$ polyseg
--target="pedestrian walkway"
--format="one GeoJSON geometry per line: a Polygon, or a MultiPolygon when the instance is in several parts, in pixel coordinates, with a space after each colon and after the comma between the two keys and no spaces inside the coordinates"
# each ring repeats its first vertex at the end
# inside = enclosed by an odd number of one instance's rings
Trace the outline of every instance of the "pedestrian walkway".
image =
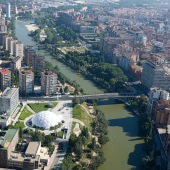
{"type": "Polygon", "coordinates": [[[26,104],[26,108],[32,113],[35,114],[35,111],[33,110],[32,109],[28,104],[26,104]]]}
{"type": "Polygon", "coordinates": [[[85,126],[84,122],[83,122],[78,119],[73,118],[73,122],[75,122],[81,124],[83,126],[85,126]]]}

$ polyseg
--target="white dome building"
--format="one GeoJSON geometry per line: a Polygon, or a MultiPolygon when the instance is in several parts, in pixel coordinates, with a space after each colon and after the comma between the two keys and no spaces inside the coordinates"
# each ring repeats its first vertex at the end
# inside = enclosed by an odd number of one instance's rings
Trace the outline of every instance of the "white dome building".
{"type": "Polygon", "coordinates": [[[53,127],[57,125],[62,121],[62,115],[59,114],[59,115],[49,111],[42,111],[36,114],[36,115],[32,117],[32,126],[40,127],[46,129],[50,129],[50,127],[53,127]]]}

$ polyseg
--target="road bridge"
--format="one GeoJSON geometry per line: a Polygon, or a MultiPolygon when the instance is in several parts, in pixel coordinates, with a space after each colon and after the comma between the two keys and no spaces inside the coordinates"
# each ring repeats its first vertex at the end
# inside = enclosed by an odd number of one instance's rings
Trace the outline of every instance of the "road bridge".
{"type": "Polygon", "coordinates": [[[47,101],[64,100],[71,100],[75,97],[80,98],[86,100],[88,100],[92,99],[90,100],[106,99],[113,99],[128,100],[138,97],[138,96],[132,93],[103,93],[101,94],[97,94],[81,95],[68,95],[52,96],[46,96],[30,97],[25,97],[19,98],[23,101],[30,100],[43,101],[47,101]]]}
{"type": "Polygon", "coordinates": [[[137,97],[138,96],[132,93],[104,93],[102,94],[97,94],[83,95],[78,95],[74,97],[85,99],[132,99],[137,97]]]}

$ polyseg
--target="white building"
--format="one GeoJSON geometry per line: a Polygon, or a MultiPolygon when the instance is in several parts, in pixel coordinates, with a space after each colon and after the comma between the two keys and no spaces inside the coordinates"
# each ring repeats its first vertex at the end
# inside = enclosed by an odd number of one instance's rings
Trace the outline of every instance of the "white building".
{"type": "Polygon", "coordinates": [[[12,114],[16,109],[19,103],[19,92],[18,88],[6,88],[2,94],[1,93],[0,100],[0,113],[6,113],[8,115],[12,114]]]}

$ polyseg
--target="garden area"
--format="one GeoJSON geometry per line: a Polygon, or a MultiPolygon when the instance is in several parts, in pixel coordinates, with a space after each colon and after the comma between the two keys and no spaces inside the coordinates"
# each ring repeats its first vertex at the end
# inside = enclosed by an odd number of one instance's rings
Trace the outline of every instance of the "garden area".
{"type": "Polygon", "coordinates": [[[91,118],[89,114],[88,116],[88,112],[87,114],[86,111],[81,107],[82,106],[78,104],[74,106],[73,111],[73,118],[77,119],[83,122],[84,122],[84,123],[89,130],[91,131],[92,116],[91,118]]]}
{"type": "Polygon", "coordinates": [[[25,107],[22,112],[20,116],[19,117],[20,120],[24,120],[28,117],[34,113],[31,112],[25,107]]]}
{"type": "Polygon", "coordinates": [[[17,121],[14,126],[14,128],[18,129],[19,128],[23,128],[21,129],[25,128],[24,122],[21,121],[17,121]]]}
{"type": "Polygon", "coordinates": [[[55,107],[57,104],[57,102],[50,102],[52,103],[46,102],[42,102],[44,103],[30,103],[28,104],[35,113],[39,113],[37,112],[48,110],[50,107],[51,105],[51,108],[55,107]]]}

